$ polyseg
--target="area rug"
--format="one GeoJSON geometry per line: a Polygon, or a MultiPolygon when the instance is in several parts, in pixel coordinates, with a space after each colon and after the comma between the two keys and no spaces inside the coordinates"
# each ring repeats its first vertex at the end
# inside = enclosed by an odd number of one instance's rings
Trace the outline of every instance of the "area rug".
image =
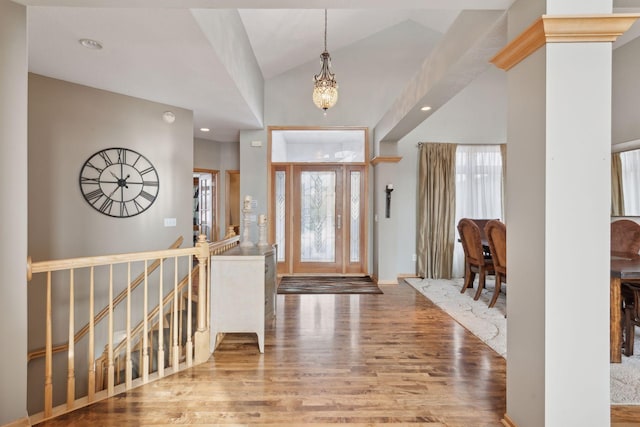
{"type": "MultiPolygon", "coordinates": [[[[464,295],[460,293],[464,279],[446,280],[423,279],[407,278],[407,282],[458,322],[492,348],[503,357],[507,358],[506,345],[507,320],[504,316],[506,312],[506,299],[505,294],[501,293],[495,306],[489,310],[488,303],[493,293],[494,280],[487,279],[486,288],[477,302],[473,300],[475,290],[467,290],[464,295]]],[[[610,389],[612,405],[640,405],[640,328],[636,328],[634,355],[630,357],[622,356],[622,363],[610,364],[610,389]]]]}
{"type": "Polygon", "coordinates": [[[506,359],[506,338],[507,324],[505,316],[506,310],[506,300],[505,295],[501,293],[494,307],[488,309],[488,304],[492,297],[494,282],[490,279],[486,279],[486,287],[477,301],[472,300],[476,290],[468,288],[465,294],[460,293],[464,279],[450,280],[418,279],[411,278],[405,279],[408,283],[488,345],[506,359]]]}
{"type": "Polygon", "coordinates": [[[278,288],[278,294],[381,294],[383,293],[370,277],[326,276],[286,276],[282,278],[278,288]]]}

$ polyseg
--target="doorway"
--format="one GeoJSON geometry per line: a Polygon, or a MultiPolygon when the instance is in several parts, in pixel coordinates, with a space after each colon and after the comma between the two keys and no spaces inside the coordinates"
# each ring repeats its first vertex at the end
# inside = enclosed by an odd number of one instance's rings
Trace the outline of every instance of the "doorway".
{"type": "Polygon", "coordinates": [[[193,243],[195,246],[199,234],[205,235],[208,241],[216,241],[218,238],[218,201],[218,193],[217,189],[218,185],[218,171],[206,169],[193,169],[193,243]]]}
{"type": "MultiPolygon", "coordinates": [[[[356,150],[363,150],[361,157],[346,154],[345,146],[353,147],[351,142],[339,141],[333,151],[341,151],[342,159],[355,161],[336,162],[333,155],[318,155],[318,143],[325,151],[332,145],[327,134],[318,134],[323,130],[313,129],[313,135],[296,136],[283,145],[272,147],[273,134],[270,128],[270,148],[276,149],[279,154],[270,155],[271,163],[269,208],[271,241],[277,242],[278,274],[365,274],[367,270],[367,167],[363,160],[366,147],[366,132],[360,128],[354,134],[362,141],[356,150]],[[275,162],[286,151],[303,161],[287,162],[275,162]],[[305,161],[305,151],[315,158],[328,159],[334,161],[322,162],[305,161]]],[[[335,138],[346,138],[343,133],[335,133],[335,138]]],[[[283,138],[280,133],[276,138],[283,138]]],[[[284,138],[292,138],[288,134],[284,138]]]]}
{"type": "Polygon", "coordinates": [[[225,205],[226,209],[225,214],[226,221],[225,219],[226,230],[225,235],[229,235],[230,230],[233,230],[236,236],[240,234],[240,170],[226,170],[226,188],[225,205]]]}

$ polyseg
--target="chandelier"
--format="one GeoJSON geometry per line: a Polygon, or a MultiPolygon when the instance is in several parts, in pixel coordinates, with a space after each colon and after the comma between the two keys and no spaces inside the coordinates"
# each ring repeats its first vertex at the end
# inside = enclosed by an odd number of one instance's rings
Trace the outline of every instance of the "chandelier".
{"type": "Polygon", "coordinates": [[[335,79],[335,74],[331,72],[331,59],[327,49],[327,11],[325,8],[325,10],[324,50],[320,57],[322,65],[320,73],[314,76],[314,80],[313,101],[316,106],[324,110],[326,115],[326,110],[332,107],[336,104],[338,97],[338,85],[335,79]]]}

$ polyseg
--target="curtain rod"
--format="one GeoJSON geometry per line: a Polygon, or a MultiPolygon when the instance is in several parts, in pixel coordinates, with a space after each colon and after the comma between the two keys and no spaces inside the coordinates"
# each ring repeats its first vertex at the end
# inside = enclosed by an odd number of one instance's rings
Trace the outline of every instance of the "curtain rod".
{"type": "MultiPolygon", "coordinates": [[[[419,148],[423,145],[428,144],[435,144],[433,143],[439,144],[437,143],[446,144],[454,144],[468,146],[490,146],[501,145],[505,145],[505,143],[485,144],[487,143],[479,144],[463,144],[459,143],[443,142],[418,142],[416,145],[417,148],[419,148]]],[[[640,140],[636,140],[638,141],[633,141],[639,144],[640,140]]]]}

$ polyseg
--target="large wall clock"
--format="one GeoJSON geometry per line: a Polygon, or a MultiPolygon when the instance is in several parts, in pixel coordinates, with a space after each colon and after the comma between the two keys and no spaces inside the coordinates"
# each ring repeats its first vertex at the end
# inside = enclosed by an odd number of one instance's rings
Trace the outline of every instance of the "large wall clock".
{"type": "Polygon", "coordinates": [[[159,190],[159,180],[157,172],[153,165],[147,158],[135,151],[124,148],[108,148],[93,154],[84,164],[80,172],[79,182],[81,191],[86,201],[95,209],[103,214],[114,217],[132,217],[145,211],[153,204],[157,197],[159,190]]]}

